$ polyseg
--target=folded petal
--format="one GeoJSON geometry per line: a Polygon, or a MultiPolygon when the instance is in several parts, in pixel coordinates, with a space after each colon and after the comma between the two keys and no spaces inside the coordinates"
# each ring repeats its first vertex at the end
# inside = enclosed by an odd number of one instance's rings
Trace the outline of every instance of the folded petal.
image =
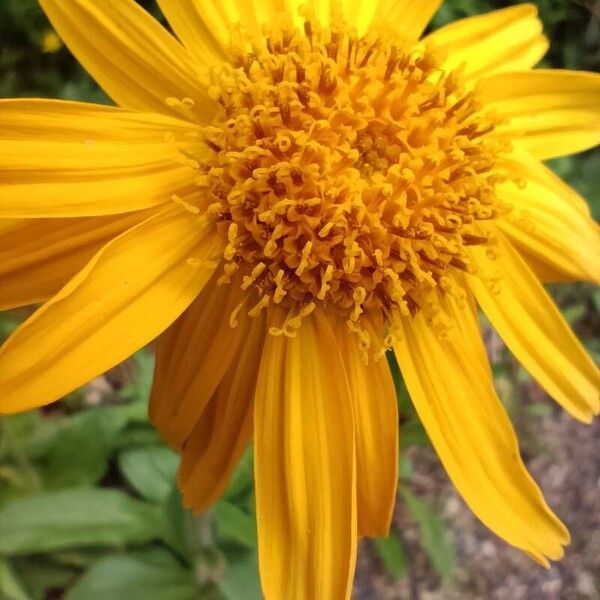
{"type": "Polygon", "coordinates": [[[0,101],[0,218],[27,218],[91,216],[121,213],[147,208],[170,201],[172,196],[197,189],[194,184],[198,172],[181,153],[191,144],[185,133],[192,131],[191,126],[177,119],[149,114],[138,114],[114,108],[73,102],[35,100],[0,101]]]}
{"type": "MultiPolygon", "coordinates": [[[[350,331],[345,323],[341,323],[336,332],[350,386],[355,425],[357,479],[357,499],[358,533],[363,536],[384,537],[388,535],[396,498],[398,445],[398,416],[396,395],[393,380],[385,357],[375,361],[372,356],[367,364],[354,334],[350,331]]],[[[371,330],[371,336],[378,335],[371,330]]]]}
{"type": "Polygon", "coordinates": [[[537,15],[537,8],[532,4],[521,4],[515,6],[459,20],[445,26],[426,37],[425,41],[447,53],[447,58],[444,64],[445,69],[454,69],[464,64],[465,74],[468,78],[476,78],[497,72],[527,70],[535,66],[548,50],[548,42],[542,32],[542,24],[537,15]]]}
{"type": "Polygon", "coordinates": [[[139,211],[117,216],[65,219],[21,219],[0,221],[0,311],[45,301],[55,294],[110,240],[149,217],[152,211],[139,211]]]}
{"type": "Polygon", "coordinates": [[[214,278],[187,310],[159,338],[156,347],[156,363],[150,405],[150,419],[167,442],[177,449],[181,449],[227,371],[231,362],[240,351],[241,345],[248,332],[250,318],[240,309],[236,328],[230,326],[230,316],[240,302],[239,285],[234,284],[218,286],[214,278]]]}
{"type": "Polygon", "coordinates": [[[147,220],[111,241],[64,287],[14,332],[0,351],[0,413],[11,413],[29,409],[54,401],[120,362],[166,329],[193,300],[207,282],[215,268],[214,260],[222,249],[221,239],[211,228],[200,228],[195,217],[180,209],[169,209],[147,220]]]}
{"type": "Polygon", "coordinates": [[[561,70],[536,70],[524,73],[502,73],[485,78],[478,82],[478,93],[483,106],[494,111],[507,122],[497,127],[494,133],[511,141],[519,140],[523,147],[539,159],[547,159],[580,152],[600,144],[600,74],[561,70]]]}
{"type": "Polygon", "coordinates": [[[539,489],[528,473],[520,457],[516,438],[503,406],[495,394],[489,369],[483,367],[477,357],[483,349],[473,352],[473,346],[482,344],[476,339],[465,340],[465,332],[476,330],[473,312],[466,304],[462,307],[447,299],[448,314],[457,319],[458,325],[442,336],[431,328],[421,311],[411,320],[402,320],[403,336],[395,345],[396,356],[413,403],[439,457],[453,483],[473,511],[486,526],[515,547],[522,549],[542,564],[547,564],[547,558],[558,559],[563,555],[562,546],[569,541],[568,532],[547,506],[539,489]]]}
{"type": "Polygon", "coordinates": [[[324,315],[306,316],[295,338],[268,335],[263,351],[255,398],[255,473],[260,574],[266,600],[345,599],[350,597],[356,552],[356,501],[353,421],[349,387],[339,349],[331,327],[324,315]]]}
{"type": "Polygon", "coordinates": [[[514,355],[549,394],[576,418],[588,422],[600,411],[600,372],[574,334],[543,287],[518,253],[498,230],[497,235],[497,245],[491,253],[482,248],[473,249],[472,254],[481,276],[469,276],[468,282],[482,309],[514,355]]]}
{"type": "Polygon", "coordinates": [[[183,456],[178,475],[178,483],[183,495],[184,505],[197,513],[204,511],[220,497],[227,487],[234,469],[246,448],[252,435],[253,429],[254,394],[263,343],[267,334],[263,314],[251,319],[246,327],[243,343],[209,403],[199,419],[183,448],[183,456]]]}
{"type": "Polygon", "coordinates": [[[546,280],[550,277],[560,280],[587,280],[600,283],[600,229],[591,216],[585,200],[541,163],[524,152],[514,152],[510,158],[504,160],[502,166],[510,180],[497,187],[497,193],[502,200],[512,206],[512,211],[496,222],[519,252],[524,250],[530,263],[532,258],[539,264],[545,265],[546,269],[540,273],[546,280]]]}
{"type": "Polygon", "coordinates": [[[41,5],[57,32],[84,67],[119,105],[129,108],[183,116],[207,122],[215,112],[216,106],[209,98],[199,75],[199,66],[182,46],[156,21],[133,0],[71,0],[66,3],[61,0],[40,0],[41,5]],[[182,100],[187,98],[193,100],[194,106],[178,103],[169,99],[182,100]]]}
{"type": "Polygon", "coordinates": [[[417,3],[413,0],[381,0],[377,6],[377,2],[367,3],[377,7],[373,19],[373,26],[381,27],[392,31],[395,35],[405,39],[410,43],[416,42],[420,37],[434,15],[442,4],[443,0],[421,0],[417,3]]]}

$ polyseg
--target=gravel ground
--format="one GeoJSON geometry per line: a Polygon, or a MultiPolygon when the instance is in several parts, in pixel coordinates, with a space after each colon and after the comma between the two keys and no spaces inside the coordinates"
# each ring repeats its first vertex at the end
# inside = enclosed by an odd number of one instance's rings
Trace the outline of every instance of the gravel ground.
{"type": "MultiPolygon", "coordinates": [[[[577,422],[559,410],[552,408],[543,417],[524,413],[524,405],[513,417],[521,442],[523,456],[531,472],[542,488],[549,504],[566,524],[571,532],[572,542],[567,548],[565,558],[546,570],[493,535],[472,514],[453,488],[432,450],[428,448],[412,448],[408,450],[413,459],[414,469],[411,487],[414,492],[440,508],[456,551],[456,578],[452,587],[443,587],[418,545],[418,532],[403,508],[398,506],[395,523],[401,528],[410,553],[410,574],[393,583],[384,572],[368,540],[361,544],[353,599],[361,600],[600,600],[600,422],[598,418],[591,427],[577,422]]],[[[524,385],[528,405],[550,406],[548,401],[533,383],[524,385]]]]}

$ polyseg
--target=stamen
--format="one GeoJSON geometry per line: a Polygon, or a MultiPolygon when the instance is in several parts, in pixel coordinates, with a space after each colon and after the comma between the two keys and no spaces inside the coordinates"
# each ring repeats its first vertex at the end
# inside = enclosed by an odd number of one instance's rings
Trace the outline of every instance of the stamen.
{"type": "MultiPolygon", "coordinates": [[[[302,320],[318,306],[339,314],[357,336],[365,353],[371,342],[363,323],[373,315],[390,329],[382,351],[392,346],[400,331],[393,328],[395,318],[408,318],[423,310],[441,336],[447,325],[427,303],[447,293],[463,303],[465,294],[455,275],[476,270],[467,248],[476,245],[485,246],[490,255],[495,253],[486,222],[507,214],[510,208],[498,199],[494,188],[508,177],[496,171],[497,157],[510,150],[510,142],[490,137],[499,119],[482,111],[475,91],[467,88],[463,70],[444,72],[442,59],[434,50],[422,47],[408,48],[403,40],[393,40],[387,45],[378,37],[359,38],[339,21],[331,31],[321,26],[306,9],[302,32],[281,23],[268,25],[263,44],[245,39],[240,29],[233,31],[232,63],[206,73],[209,94],[222,107],[215,121],[194,134],[200,149],[197,154],[179,150],[182,162],[197,169],[196,183],[208,205],[198,226],[214,223],[225,239],[223,271],[216,284],[229,284],[236,273],[245,294],[259,299],[247,313],[253,317],[272,305],[281,305],[290,315],[281,327],[271,327],[271,334],[293,337],[302,320]]],[[[167,98],[167,105],[192,111],[192,99],[167,98]]],[[[196,214],[199,208],[174,195],[173,201],[196,214]]],[[[230,319],[235,323],[239,306],[230,319]]]]}

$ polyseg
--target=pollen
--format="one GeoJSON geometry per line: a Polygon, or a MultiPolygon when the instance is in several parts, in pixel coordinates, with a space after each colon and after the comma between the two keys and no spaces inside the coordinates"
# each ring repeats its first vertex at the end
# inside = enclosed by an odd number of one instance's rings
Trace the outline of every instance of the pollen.
{"type": "Polygon", "coordinates": [[[226,243],[221,284],[232,283],[234,272],[245,293],[255,295],[243,308],[255,315],[268,306],[279,305],[289,310],[289,321],[274,333],[292,335],[300,319],[319,305],[336,312],[359,333],[363,317],[375,314],[391,324],[397,313],[409,316],[419,310],[431,292],[452,293],[451,271],[471,271],[468,246],[490,243],[484,223],[506,210],[494,192],[500,179],[494,170],[498,154],[508,149],[490,135],[497,123],[478,103],[476,92],[466,86],[460,70],[446,73],[436,52],[421,45],[408,50],[392,42],[385,44],[375,36],[359,37],[343,27],[322,29],[316,21],[306,20],[303,31],[280,26],[265,31],[264,45],[254,47],[240,40],[233,49],[234,60],[211,74],[210,94],[220,104],[220,115],[202,134],[207,151],[199,161],[199,184],[206,189],[214,217],[226,243]]]}

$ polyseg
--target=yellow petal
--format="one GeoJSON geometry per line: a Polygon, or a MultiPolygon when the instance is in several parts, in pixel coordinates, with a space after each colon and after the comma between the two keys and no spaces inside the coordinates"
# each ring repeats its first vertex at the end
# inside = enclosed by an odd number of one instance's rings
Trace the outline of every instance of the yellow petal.
{"type": "Polygon", "coordinates": [[[245,32],[255,39],[262,39],[262,25],[273,23],[276,13],[283,13],[285,9],[284,0],[256,0],[242,5],[234,0],[159,0],[159,5],[175,32],[196,59],[202,63],[210,65],[226,61],[234,25],[239,23],[245,32]]]}
{"type": "Polygon", "coordinates": [[[126,110],[116,107],[97,104],[64,100],[42,99],[0,99],[0,140],[36,140],[74,142],[97,141],[139,143],[164,142],[166,137],[171,137],[179,142],[198,130],[197,126],[179,118],[153,113],[126,110]]]}
{"type": "Polygon", "coordinates": [[[498,230],[498,243],[492,258],[484,248],[473,248],[472,255],[484,279],[473,276],[469,276],[469,284],[486,315],[514,355],[549,394],[575,417],[584,421],[591,421],[593,414],[600,412],[600,373],[578,340],[543,287],[518,253],[498,230]]]}
{"type": "MultiPolygon", "coordinates": [[[[412,0],[382,0],[377,7],[373,20],[373,26],[381,27],[391,30],[396,35],[406,39],[410,43],[416,42],[420,37],[432,18],[439,8],[443,0],[420,0],[416,2],[412,0]]],[[[367,4],[377,5],[377,2],[367,4]]]]}
{"type": "MultiPolygon", "coordinates": [[[[227,44],[210,25],[210,20],[206,18],[206,14],[214,14],[214,8],[211,12],[210,3],[193,0],[157,0],[160,8],[174,31],[193,57],[200,63],[209,66],[225,62],[227,58],[227,44]]],[[[228,22],[223,24],[225,29],[229,26],[228,22]]]]}
{"type": "Polygon", "coordinates": [[[72,280],[16,330],[0,351],[0,413],[11,413],[29,409],[51,402],[82,385],[124,359],[158,335],[176,319],[198,294],[215,268],[208,263],[200,267],[187,263],[188,258],[215,259],[221,249],[221,238],[208,228],[200,229],[195,218],[184,211],[174,209],[165,211],[129,230],[106,245],[72,280]]]}
{"type": "MultiPolygon", "coordinates": [[[[383,537],[388,535],[396,497],[398,444],[398,416],[395,389],[387,361],[383,358],[366,363],[357,342],[356,336],[352,334],[345,323],[341,323],[336,332],[350,386],[354,417],[356,425],[355,432],[357,475],[357,496],[358,534],[364,536],[383,537]]],[[[375,332],[371,330],[370,335],[375,336],[375,332]]]]}
{"type": "Polygon", "coordinates": [[[229,482],[233,471],[249,442],[253,431],[253,400],[261,352],[266,334],[264,317],[260,316],[250,319],[246,328],[244,340],[234,362],[228,370],[205,410],[198,421],[184,447],[182,461],[178,476],[178,483],[183,495],[184,505],[197,513],[202,512],[217,500],[225,490],[229,482]]]}
{"type": "Polygon", "coordinates": [[[0,311],[45,301],[56,293],[110,240],[151,215],[150,211],[139,211],[118,216],[72,219],[23,219],[0,221],[0,311]]]}
{"type": "Polygon", "coordinates": [[[525,152],[514,152],[510,159],[505,159],[502,166],[511,180],[496,187],[499,197],[514,208],[510,213],[497,221],[499,227],[519,251],[525,250],[530,261],[533,256],[536,262],[546,266],[546,271],[542,272],[544,278],[580,280],[589,280],[600,284],[600,230],[590,214],[585,201],[574,190],[564,183],[546,167],[525,152]],[[514,182],[516,177],[520,185],[514,182]]]}
{"type": "Polygon", "coordinates": [[[314,314],[304,319],[296,338],[268,335],[263,352],[255,398],[255,473],[260,572],[265,600],[349,599],[356,554],[356,507],[354,437],[349,387],[339,349],[332,330],[324,315],[314,314]]]}
{"type": "Polygon", "coordinates": [[[494,133],[511,141],[519,139],[522,146],[540,160],[576,153],[600,144],[600,74],[573,71],[551,70],[537,70],[526,73],[504,73],[485,78],[478,83],[479,96],[484,106],[495,111],[509,122],[497,127],[494,133]]]}
{"type": "Polygon", "coordinates": [[[167,141],[166,136],[171,135],[175,141],[183,138],[191,127],[176,119],[148,114],[136,114],[114,108],[70,102],[30,100],[0,101],[0,218],[90,216],[120,213],[146,208],[170,201],[174,194],[182,195],[197,188],[193,185],[198,171],[187,163],[181,152],[190,142],[167,141]]]}
{"type": "Polygon", "coordinates": [[[548,49],[548,43],[542,32],[542,25],[537,15],[537,8],[531,4],[523,4],[499,10],[486,14],[475,16],[456,21],[430,34],[425,41],[447,53],[447,59],[444,64],[444,69],[454,69],[464,64],[466,76],[472,79],[498,72],[527,70],[535,66],[541,59],[548,49]]]}
{"type": "Polygon", "coordinates": [[[248,329],[250,319],[243,310],[239,310],[238,327],[230,327],[229,318],[242,298],[234,291],[240,288],[234,284],[217,286],[214,279],[174,324],[160,336],[156,349],[156,363],[153,386],[150,402],[150,419],[167,442],[177,449],[182,447],[226,372],[231,362],[238,352],[248,329]]]}
{"type": "Polygon", "coordinates": [[[472,346],[482,344],[480,339],[465,340],[464,331],[474,331],[478,325],[467,322],[475,317],[467,305],[461,308],[449,298],[446,305],[451,316],[455,315],[460,324],[442,339],[427,323],[421,311],[411,320],[402,320],[403,336],[394,347],[405,382],[419,416],[450,478],[469,506],[485,525],[509,543],[525,551],[542,564],[547,564],[547,558],[558,559],[563,555],[562,545],[568,542],[568,532],[547,506],[538,487],[528,474],[520,457],[516,438],[506,413],[495,393],[489,369],[483,367],[477,357],[483,348],[474,353],[472,346]]]}
{"type": "Polygon", "coordinates": [[[191,116],[200,121],[209,121],[217,106],[209,98],[199,75],[199,67],[183,47],[156,21],[133,0],[71,0],[66,3],[61,0],[40,0],[41,5],[60,36],[83,66],[118,104],[125,107],[187,117],[191,116]],[[169,98],[180,100],[188,98],[194,101],[194,106],[181,105],[167,100],[169,98]]]}

